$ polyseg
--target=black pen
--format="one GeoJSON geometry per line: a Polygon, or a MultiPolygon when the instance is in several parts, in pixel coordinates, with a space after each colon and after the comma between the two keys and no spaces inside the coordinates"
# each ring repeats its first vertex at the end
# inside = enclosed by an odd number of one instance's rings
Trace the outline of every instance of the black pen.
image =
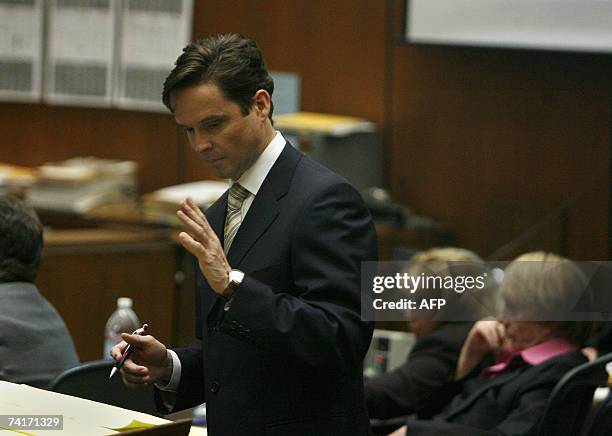
{"type": "MultiPolygon", "coordinates": [[[[115,362],[110,374],[109,379],[113,377],[116,372],[122,367],[126,359],[130,356],[133,351],[131,344],[128,345],[124,351],[121,359],[117,362],[115,362]]],[[[144,335],[144,334],[148,328],[148,324],[144,323],[142,327],[137,329],[132,334],[144,335]]]]}

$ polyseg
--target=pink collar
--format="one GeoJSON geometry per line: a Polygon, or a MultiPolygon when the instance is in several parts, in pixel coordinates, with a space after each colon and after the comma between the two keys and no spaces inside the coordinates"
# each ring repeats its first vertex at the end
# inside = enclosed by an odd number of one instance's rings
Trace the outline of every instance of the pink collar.
{"type": "Polygon", "coordinates": [[[522,350],[518,352],[513,351],[511,347],[507,347],[501,350],[497,357],[497,363],[483,370],[480,376],[487,377],[495,376],[504,372],[512,359],[520,355],[523,361],[529,365],[534,366],[538,365],[561,354],[577,350],[576,345],[564,339],[559,338],[555,338],[522,350]]]}
{"type": "Polygon", "coordinates": [[[555,338],[523,350],[520,352],[521,356],[525,362],[533,366],[538,365],[552,358],[564,353],[576,351],[578,347],[573,343],[561,338],[555,338]]]}

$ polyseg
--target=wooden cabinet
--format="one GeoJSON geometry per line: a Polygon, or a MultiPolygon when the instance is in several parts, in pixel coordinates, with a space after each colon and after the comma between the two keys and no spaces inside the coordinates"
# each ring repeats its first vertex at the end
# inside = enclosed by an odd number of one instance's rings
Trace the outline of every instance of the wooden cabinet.
{"type": "Polygon", "coordinates": [[[176,345],[192,334],[194,330],[188,331],[193,324],[193,284],[186,284],[184,277],[194,274],[182,271],[192,263],[187,261],[185,252],[172,239],[167,231],[135,229],[81,229],[52,231],[45,233],[45,246],[38,284],[40,291],[56,308],[65,321],[75,343],[79,357],[83,362],[102,358],[104,331],[106,321],[115,308],[117,297],[128,296],[134,300],[134,309],[142,322],[150,323],[150,333],[167,345],[176,345]]]}

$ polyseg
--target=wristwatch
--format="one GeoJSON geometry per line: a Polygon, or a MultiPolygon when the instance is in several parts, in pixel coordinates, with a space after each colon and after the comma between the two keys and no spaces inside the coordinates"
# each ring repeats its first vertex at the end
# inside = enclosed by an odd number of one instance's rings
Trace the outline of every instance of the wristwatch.
{"type": "Polygon", "coordinates": [[[227,300],[231,300],[236,290],[242,283],[245,273],[239,270],[233,269],[228,273],[229,284],[226,289],[222,292],[222,296],[227,300]]]}

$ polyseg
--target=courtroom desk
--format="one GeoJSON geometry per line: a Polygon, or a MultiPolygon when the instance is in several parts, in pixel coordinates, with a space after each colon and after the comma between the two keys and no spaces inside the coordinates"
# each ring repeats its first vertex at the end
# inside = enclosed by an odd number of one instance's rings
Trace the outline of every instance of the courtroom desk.
{"type": "Polygon", "coordinates": [[[37,283],[41,292],[56,308],[65,321],[72,336],[81,362],[102,358],[105,323],[116,307],[117,297],[128,296],[134,300],[134,309],[142,321],[150,324],[150,333],[167,345],[183,345],[193,334],[193,283],[187,283],[189,277],[193,278],[193,268],[183,249],[177,245],[169,231],[142,228],[120,227],[65,230],[46,230],[42,263],[37,283]]]}

